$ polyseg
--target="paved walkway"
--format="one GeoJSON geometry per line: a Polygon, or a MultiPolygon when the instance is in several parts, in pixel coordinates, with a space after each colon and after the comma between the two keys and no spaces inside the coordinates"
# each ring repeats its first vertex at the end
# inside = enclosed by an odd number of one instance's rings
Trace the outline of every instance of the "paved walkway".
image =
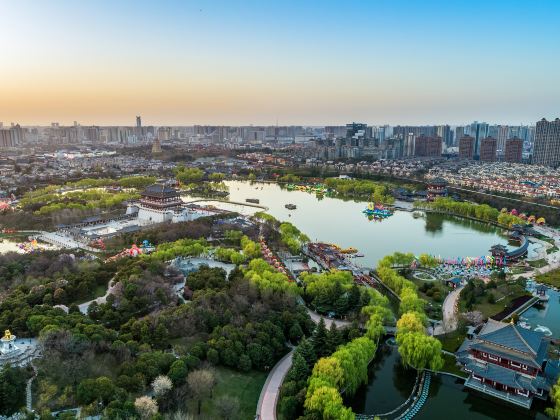
{"type": "Polygon", "coordinates": [[[319,323],[321,318],[323,318],[325,322],[327,329],[329,329],[334,322],[338,329],[347,326],[351,324],[349,321],[336,319],[326,318],[322,316],[308,308],[307,307],[307,311],[314,323],[318,324],[319,323]]]}
{"type": "Polygon", "coordinates": [[[93,302],[97,302],[98,304],[102,304],[106,303],[107,297],[111,294],[117,283],[112,284],[114,279],[114,276],[108,283],[106,293],[102,296],[84,303],[78,305],[80,312],[86,315],[89,307],[93,302]]]}
{"type": "Polygon", "coordinates": [[[282,383],[287,373],[291,366],[294,349],[287,353],[273,368],[269,374],[260,395],[257,407],[256,419],[263,420],[276,420],[276,408],[282,383]]]}
{"type": "Polygon", "coordinates": [[[439,335],[454,331],[457,329],[457,325],[458,323],[457,318],[458,302],[461,290],[462,290],[463,286],[461,286],[454,290],[449,293],[444,301],[442,308],[442,313],[443,321],[441,325],[437,325],[434,329],[434,335],[439,335]]]}

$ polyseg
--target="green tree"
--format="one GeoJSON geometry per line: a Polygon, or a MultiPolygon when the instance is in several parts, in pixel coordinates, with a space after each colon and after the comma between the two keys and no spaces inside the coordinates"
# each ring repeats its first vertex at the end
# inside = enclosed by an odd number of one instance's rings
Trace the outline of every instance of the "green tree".
{"type": "Polygon", "coordinates": [[[318,357],[321,357],[329,354],[328,349],[328,331],[325,322],[323,318],[321,318],[314,332],[312,337],[313,345],[315,353],[318,357]]]}
{"type": "Polygon", "coordinates": [[[298,353],[294,353],[292,361],[292,365],[290,369],[287,374],[286,379],[288,381],[294,381],[298,382],[306,380],[310,373],[310,370],[305,360],[302,355],[298,353]]]}
{"type": "Polygon", "coordinates": [[[9,364],[4,364],[0,373],[0,414],[9,416],[20,410],[25,404],[26,376],[24,369],[11,367],[9,364]]]}
{"type": "Polygon", "coordinates": [[[312,341],[303,336],[299,344],[294,352],[294,358],[296,354],[300,354],[306,362],[307,366],[311,369],[315,363],[317,359],[317,357],[312,341]]]}

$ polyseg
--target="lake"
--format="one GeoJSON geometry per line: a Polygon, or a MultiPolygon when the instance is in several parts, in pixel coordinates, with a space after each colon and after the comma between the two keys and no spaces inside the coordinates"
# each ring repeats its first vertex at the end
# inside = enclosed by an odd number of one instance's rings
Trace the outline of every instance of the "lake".
{"type": "MultiPolygon", "coordinates": [[[[334,243],[344,248],[355,247],[364,255],[360,262],[362,266],[373,267],[383,257],[396,251],[413,253],[417,255],[424,252],[443,257],[478,257],[489,254],[490,247],[498,243],[507,245],[508,241],[499,228],[479,222],[436,214],[429,214],[416,219],[410,211],[396,211],[394,215],[382,221],[371,221],[361,212],[367,205],[366,201],[343,200],[329,197],[317,198],[314,194],[298,191],[289,191],[276,184],[264,183],[251,183],[244,181],[227,181],[231,201],[244,202],[248,198],[258,198],[261,205],[268,207],[267,213],[282,221],[289,221],[310,237],[311,241],[318,241],[334,243]],[[287,203],[295,204],[298,208],[290,211],[284,207],[287,203]]],[[[208,203],[245,214],[251,214],[260,210],[256,208],[208,201],[208,203]]]]}

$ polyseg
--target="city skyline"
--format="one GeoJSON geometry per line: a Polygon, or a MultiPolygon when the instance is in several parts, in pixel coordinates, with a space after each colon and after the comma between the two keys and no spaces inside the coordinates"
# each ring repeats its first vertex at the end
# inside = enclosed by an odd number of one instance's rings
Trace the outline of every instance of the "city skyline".
{"type": "Polygon", "coordinates": [[[163,5],[138,2],[73,3],[61,0],[47,3],[28,1],[6,3],[3,11],[5,22],[0,30],[0,49],[4,57],[0,75],[4,83],[0,108],[0,121],[25,125],[49,125],[53,120],[67,126],[77,119],[84,125],[134,125],[134,115],[142,115],[146,125],[188,125],[197,124],[244,125],[342,125],[349,121],[362,121],[372,125],[468,124],[474,120],[494,121],[502,125],[534,124],[543,117],[554,119],[560,106],[560,87],[555,78],[560,69],[558,49],[560,5],[555,2],[521,3],[502,2],[453,5],[442,2],[376,2],[371,4],[326,2],[279,2],[262,4],[249,2],[233,5],[228,2],[167,2],[163,5]]]}

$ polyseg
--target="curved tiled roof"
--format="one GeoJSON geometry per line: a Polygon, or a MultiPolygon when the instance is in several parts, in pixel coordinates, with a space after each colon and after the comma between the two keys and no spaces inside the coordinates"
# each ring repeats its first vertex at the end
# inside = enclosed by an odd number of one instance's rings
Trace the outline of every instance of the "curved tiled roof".
{"type": "Polygon", "coordinates": [[[144,196],[159,198],[165,198],[174,197],[178,195],[177,191],[171,187],[163,184],[154,184],[149,186],[143,191],[141,195],[144,196]]]}

